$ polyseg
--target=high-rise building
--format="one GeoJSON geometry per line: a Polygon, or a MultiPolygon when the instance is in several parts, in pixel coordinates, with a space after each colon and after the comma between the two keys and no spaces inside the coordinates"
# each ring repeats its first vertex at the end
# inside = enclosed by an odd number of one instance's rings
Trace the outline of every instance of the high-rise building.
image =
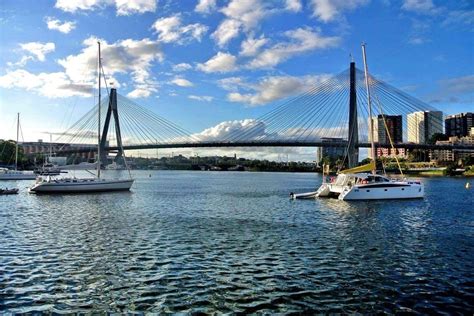
{"type": "MultiPolygon", "coordinates": [[[[373,117],[372,121],[374,128],[374,141],[383,144],[390,144],[390,138],[393,143],[403,143],[403,136],[402,115],[378,115],[377,117],[373,117]]],[[[369,142],[371,137],[369,132],[369,142]]]]}
{"type": "Polygon", "coordinates": [[[461,137],[470,135],[470,130],[473,126],[474,117],[474,113],[470,112],[466,112],[468,113],[463,113],[452,115],[447,116],[445,120],[445,132],[448,137],[455,136],[461,137]]]}
{"type": "MultiPolygon", "coordinates": [[[[374,142],[381,144],[390,144],[390,140],[394,143],[403,143],[403,136],[402,115],[378,115],[377,117],[373,117],[372,120],[374,131],[374,142]]],[[[407,155],[405,149],[398,149],[390,147],[382,147],[376,146],[376,157],[396,157],[403,158],[407,155]]],[[[372,158],[370,151],[369,152],[369,158],[372,158]]],[[[369,132],[369,142],[371,137],[369,132]]]]}
{"type": "Polygon", "coordinates": [[[417,111],[419,112],[408,113],[407,118],[408,142],[420,144],[424,144],[428,143],[430,139],[434,134],[439,133],[443,133],[443,113],[440,111],[417,111]]]}

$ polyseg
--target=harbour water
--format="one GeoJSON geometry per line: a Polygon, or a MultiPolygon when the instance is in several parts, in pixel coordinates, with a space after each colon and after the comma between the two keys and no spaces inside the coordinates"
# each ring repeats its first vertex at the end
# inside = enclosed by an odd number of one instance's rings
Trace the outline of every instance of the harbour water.
{"type": "Polygon", "coordinates": [[[313,190],[321,181],[320,176],[313,174],[280,173],[153,171],[135,171],[136,182],[130,193],[63,195],[29,195],[25,189],[29,181],[0,183],[0,187],[18,185],[21,189],[20,195],[0,196],[0,310],[6,312],[37,312],[44,311],[64,313],[103,311],[173,312],[274,313],[312,312],[360,313],[411,311],[426,313],[431,311],[472,314],[474,310],[474,191],[465,189],[466,178],[424,178],[427,197],[423,200],[358,202],[346,202],[335,200],[289,200],[287,193],[313,190]]]}

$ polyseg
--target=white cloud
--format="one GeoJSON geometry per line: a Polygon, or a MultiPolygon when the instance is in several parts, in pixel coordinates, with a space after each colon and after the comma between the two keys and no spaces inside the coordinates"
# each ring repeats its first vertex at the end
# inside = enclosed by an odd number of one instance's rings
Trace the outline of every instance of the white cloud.
{"type": "Polygon", "coordinates": [[[141,14],[147,12],[156,12],[156,0],[115,0],[117,11],[117,15],[125,16],[137,13],[141,14]]]}
{"type": "Polygon", "coordinates": [[[418,13],[431,14],[439,12],[439,9],[434,5],[432,0],[404,0],[401,8],[407,11],[417,12],[418,13]]]}
{"type": "Polygon", "coordinates": [[[21,49],[28,52],[36,57],[37,60],[41,61],[45,61],[45,55],[55,50],[55,44],[50,42],[51,43],[30,42],[28,43],[24,43],[20,44],[21,49]]]}
{"type": "Polygon", "coordinates": [[[157,0],[88,0],[57,0],[55,6],[57,8],[66,12],[74,13],[78,11],[88,11],[93,10],[100,9],[109,5],[116,5],[117,15],[128,15],[136,13],[155,12],[156,10],[156,4],[157,0]]]}
{"type": "Polygon", "coordinates": [[[177,64],[173,66],[173,71],[178,72],[185,71],[193,68],[192,67],[190,64],[186,63],[179,63],[181,64],[177,64]]]}
{"type": "Polygon", "coordinates": [[[247,38],[246,40],[241,43],[241,48],[240,55],[245,56],[253,56],[257,54],[260,50],[268,41],[269,40],[262,36],[261,37],[256,39],[252,37],[247,38]]]}
{"type": "Polygon", "coordinates": [[[224,89],[230,91],[235,91],[241,86],[248,86],[248,84],[244,82],[244,80],[240,77],[227,77],[229,78],[220,79],[218,82],[219,86],[220,86],[224,89]]]}
{"type": "Polygon", "coordinates": [[[64,72],[34,74],[22,69],[8,72],[4,75],[0,77],[0,87],[7,88],[21,88],[30,91],[34,91],[44,96],[52,98],[57,98],[75,96],[89,96],[92,90],[92,85],[85,83],[75,83],[68,78],[64,72]]]}
{"type": "MultiPolygon", "coordinates": [[[[103,40],[101,42],[101,48],[104,68],[107,75],[113,75],[119,73],[130,73],[135,84],[150,84],[151,79],[150,68],[153,62],[163,60],[163,54],[158,42],[146,38],[141,40],[126,39],[110,44],[103,40]]],[[[63,66],[67,75],[74,81],[93,81],[96,75],[97,45],[98,38],[90,37],[83,42],[85,47],[78,55],[71,55],[59,60],[58,63],[63,66]]]]}
{"type": "Polygon", "coordinates": [[[189,95],[188,98],[191,99],[200,101],[211,102],[214,98],[211,96],[203,96],[193,95],[189,95]]]}
{"type": "Polygon", "coordinates": [[[252,119],[247,119],[243,120],[227,121],[222,122],[215,126],[206,129],[201,132],[192,136],[196,137],[202,141],[218,141],[226,139],[235,135],[240,134],[250,129],[253,131],[252,135],[256,138],[262,137],[266,135],[265,129],[265,125],[263,122],[252,119]]]}
{"type": "Polygon", "coordinates": [[[157,92],[158,90],[155,85],[144,84],[142,85],[136,85],[134,90],[128,93],[126,97],[133,98],[145,98],[150,96],[152,92],[157,92]]]}
{"type": "MultiPolygon", "coordinates": [[[[253,106],[257,106],[266,104],[288,96],[300,93],[312,89],[320,83],[329,78],[329,75],[320,75],[316,76],[306,76],[302,77],[284,76],[276,76],[266,77],[255,84],[244,83],[239,77],[226,78],[236,86],[243,87],[248,93],[232,92],[227,95],[227,99],[232,102],[244,103],[253,106]]],[[[220,81],[222,87],[226,88],[226,86],[229,82],[222,83],[224,79],[220,81]]],[[[231,91],[235,91],[235,89],[226,89],[231,91]]]]}
{"type": "Polygon", "coordinates": [[[216,0],[199,0],[199,2],[196,6],[194,11],[197,12],[207,14],[215,10],[216,8],[216,0]]]}
{"type": "Polygon", "coordinates": [[[76,23],[71,21],[65,21],[63,22],[58,19],[50,18],[52,17],[47,17],[46,20],[47,25],[48,29],[52,30],[56,30],[62,33],[67,34],[76,28],[76,23]]]}
{"type": "Polygon", "coordinates": [[[285,9],[290,11],[297,12],[301,11],[302,9],[302,5],[301,0],[286,0],[286,5],[285,9]]]}
{"type": "Polygon", "coordinates": [[[178,86],[183,87],[189,87],[193,86],[193,83],[186,79],[177,77],[170,82],[178,86]]]}
{"type": "Polygon", "coordinates": [[[181,18],[179,14],[165,18],[161,18],[155,21],[152,27],[158,35],[159,40],[166,43],[175,42],[179,44],[183,44],[193,39],[200,41],[203,36],[208,30],[207,26],[198,23],[185,25],[182,25],[181,18]]]}
{"type": "Polygon", "coordinates": [[[242,30],[249,31],[259,25],[261,19],[268,15],[271,12],[265,7],[263,2],[256,0],[231,0],[227,6],[221,9],[221,12],[227,17],[219,26],[212,36],[220,47],[224,46],[232,39],[238,36],[239,32],[242,30]]]}
{"type": "Polygon", "coordinates": [[[276,44],[269,48],[264,50],[254,59],[248,64],[248,68],[271,68],[295,55],[300,54],[317,49],[323,49],[336,46],[340,41],[340,37],[323,37],[316,31],[309,29],[298,28],[298,29],[285,32],[286,37],[288,37],[291,41],[276,44]]]}
{"type": "Polygon", "coordinates": [[[217,72],[223,72],[221,73],[233,71],[237,69],[236,64],[236,57],[230,54],[226,53],[218,52],[215,56],[208,60],[207,62],[198,64],[196,68],[202,71],[208,73],[217,72]]]}
{"type": "Polygon", "coordinates": [[[367,4],[370,0],[311,0],[311,5],[313,9],[313,16],[324,22],[329,22],[334,20],[340,16],[343,11],[351,10],[363,5],[367,4]]]}
{"type": "MultiPolygon", "coordinates": [[[[65,97],[75,95],[83,96],[88,94],[86,90],[95,85],[96,79],[97,55],[97,38],[91,37],[83,42],[84,47],[79,54],[67,56],[66,58],[58,60],[59,65],[64,67],[64,72],[34,74],[20,70],[12,71],[1,77],[3,87],[10,88],[16,87],[34,91],[49,97],[65,97]]],[[[109,44],[105,41],[101,41],[103,62],[108,82],[113,81],[117,88],[120,84],[113,76],[122,73],[130,73],[134,90],[128,96],[135,97],[145,97],[157,91],[158,84],[151,74],[150,68],[154,62],[163,60],[163,55],[158,42],[147,39],[138,40],[126,39],[109,44]]],[[[30,51],[36,52],[37,45],[24,46],[30,51]]],[[[43,58],[44,50],[39,49],[38,59],[43,58]]]]}
{"type": "Polygon", "coordinates": [[[226,19],[221,23],[217,29],[211,36],[216,41],[218,45],[222,47],[223,46],[233,38],[237,36],[238,36],[242,24],[240,21],[231,19],[226,19]]]}

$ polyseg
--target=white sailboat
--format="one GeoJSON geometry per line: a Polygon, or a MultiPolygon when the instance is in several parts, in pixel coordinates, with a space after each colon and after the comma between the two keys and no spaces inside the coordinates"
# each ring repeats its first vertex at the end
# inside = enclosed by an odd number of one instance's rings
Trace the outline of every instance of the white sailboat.
{"type": "Polygon", "coordinates": [[[134,181],[130,175],[130,179],[105,179],[101,178],[100,147],[100,138],[101,122],[100,118],[101,104],[101,65],[100,42],[98,42],[98,92],[99,96],[98,115],[98,151],[97,155],[98,163],[96,163],[97,169],[97,177],[93,178],[64,178],[56,179],[49,176],[45,177],[38,177],[35,184],[29,188],[29,192],[34,193],[74,193],[97,192],[122,191],[129,191],[134,181]]]}
{"type": "Polygon", "coordinates": [[[388,177],[376,174],[374,131],[372,120],[371,98],[369,84],[368,71],[365,48],[365,43],[362,47],[364,65],[365,79],[368,101],[368,107],[371,141],[371,156],[372,160],[369,164],[341,171],[332,182],[326,182],[323,170],[323,183],[316,192],[311,192],[307,194],[293,194],[291,198],[305,198],[310,194],[315,197],[334,197],[340,200],[371,200],[394,199],[403,199],[424,198],[424,185],[418,181],[390,179],[388,177]]]}
{"type": "Polygon", "coordinates": [[[19,138],[19,125],[20,113],[17,113],[17,133],[15,151],[15,168],[16,169],[12,170],[5,168],[0,168],[0,180],[32,180],[36,178],[36,175],[31,171],[23,171],[17,170],[18,162],[18,152],[19,148],[18,144],[19,138]]]}

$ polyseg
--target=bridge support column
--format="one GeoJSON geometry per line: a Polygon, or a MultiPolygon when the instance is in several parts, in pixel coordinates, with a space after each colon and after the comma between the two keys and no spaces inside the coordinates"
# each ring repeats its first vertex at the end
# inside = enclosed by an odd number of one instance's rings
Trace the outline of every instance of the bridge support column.
{"type": "Polygon", "coordinates": [[[117,154],[114,160],[118,163],[119,159],[123,159],[123,151],[119,118],[117,104],[117,93],[115,88],[111,88],[107,112],[103,129],[101,136],[100,146],[101,154],[100,161],[102,166],[107,160],[107,156],[108,152],[104,148],[108,146],[107,142],[107,138],[110,122],[112,115],[114,120],[115,126],[116,137],[117,145],[117,154]]]}
{"type": "Polygon", "coordinates": [[[350,66],[350,85],[349,108],[349,117],[348,140],[348,167],[351,168],[357,166],[358,162],[358,146],[357,148],[358,140],[358,122],[357,107],[356,84],[356,74],[355,63],[351,61],[350,66]]]}

